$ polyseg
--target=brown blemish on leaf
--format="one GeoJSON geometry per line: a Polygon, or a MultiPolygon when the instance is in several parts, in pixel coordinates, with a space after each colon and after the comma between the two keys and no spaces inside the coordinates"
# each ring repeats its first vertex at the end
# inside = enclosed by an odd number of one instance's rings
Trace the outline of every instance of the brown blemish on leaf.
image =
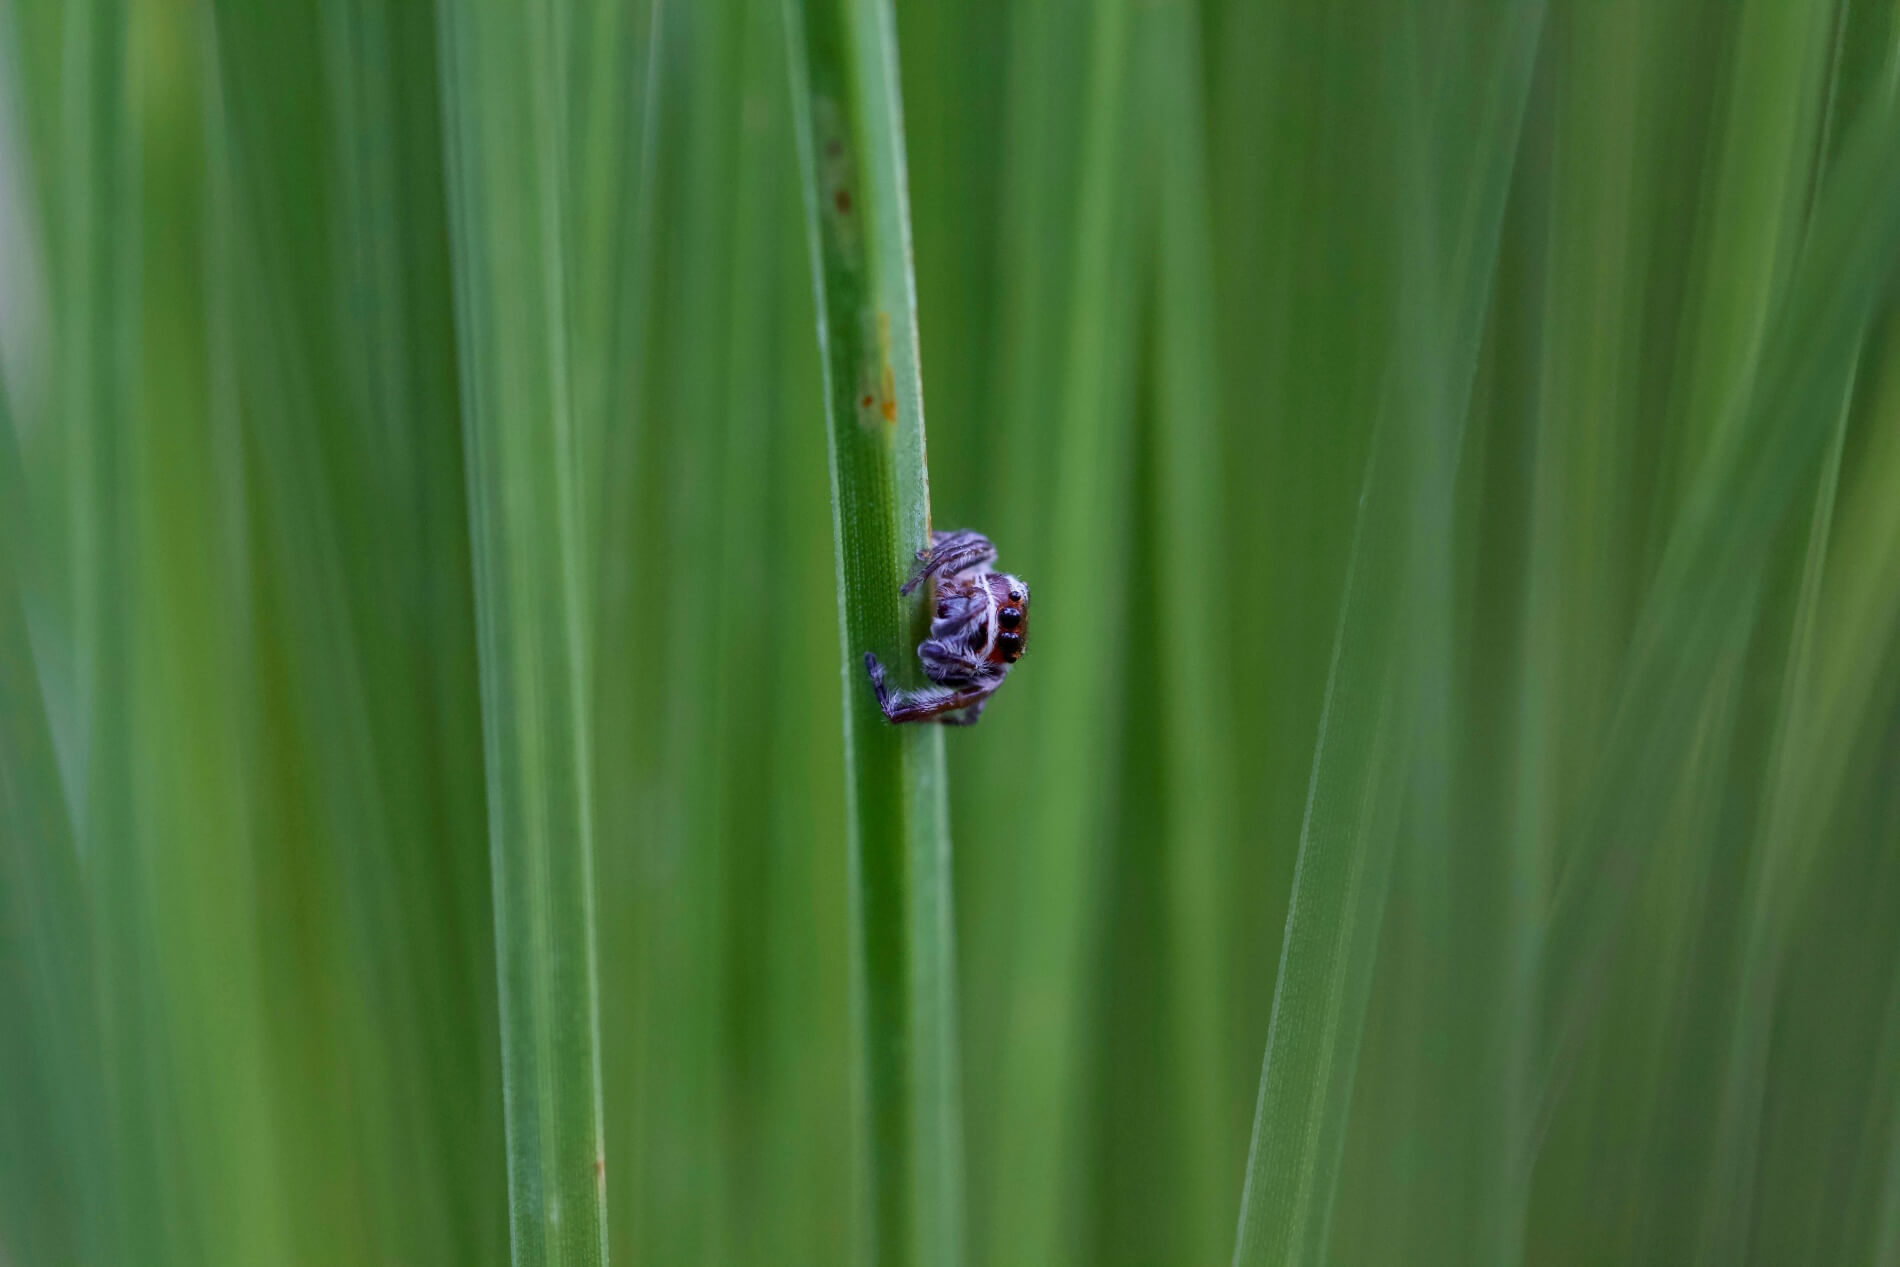
{"type": "Polygon", "coordinates": [[[838,212],[847,216],[851,211],[852,201],[848,190],[840,188],[835,192],[834,203],[838,212]]]}
{"type": "Polygon", "coordinates": [[[880,383],[881,401],[881,414],[886,423],[895,424],[897,417],[897,404],[895,398],[894,373],[891,361],[891,340],[889,314],[881,311],[878,315],[878,336],[881,371],[880,383]]]}

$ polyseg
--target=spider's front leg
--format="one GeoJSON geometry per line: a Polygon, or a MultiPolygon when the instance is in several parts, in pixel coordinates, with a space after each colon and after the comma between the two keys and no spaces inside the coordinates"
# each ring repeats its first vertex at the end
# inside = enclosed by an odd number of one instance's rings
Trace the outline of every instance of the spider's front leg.
{"type": "Polygon", "coordinates": [[[936,687],[912,691],[888,686],[884,668],[874,653],[866,652],[865,665],[881,709],[888,720],[895,724],[932,720],[956,711],[982,704],[995,689],[997,682],[986,682],[973,686],[956,689],[936,687]]]}
{"type": "Polygon", "coordinates": [[[900,594],[908,596],[928,577],[935,575],[951,578],[970,570],[985,567],[996,559],[997,553],[992,543],[983,534],[970,530],[932,533],[932,546],[927,550],[919,551],[916,557],[922,566],[900,589],[900,594]]]}

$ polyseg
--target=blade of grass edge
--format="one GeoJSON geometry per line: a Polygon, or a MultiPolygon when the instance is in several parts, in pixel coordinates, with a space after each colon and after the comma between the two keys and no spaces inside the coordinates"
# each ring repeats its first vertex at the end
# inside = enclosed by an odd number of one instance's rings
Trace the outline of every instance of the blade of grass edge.
{"type": "Polygon", "coordinates": [[[863,656],[872,651],[901,679],[914,673],[912,652],[926,624],[928,591],[906,602],[897,593],[930,533],[929,494],[894,23],[887,0],[785,0],[786,38],[824,377],[839,600],[853,931],[852,950],[859,1162],[859,1249],[867,1263],[955,1265],[963,1253],[962,1175],[947,795],[941,728],[929,725],[894,728],[886,724],[864,677],[863,656]]]}
{"type": "Polygon", "coordinates": [[[607,1256],[589,749],[591,739],[575,420],[568,390],[560,128],[555,21],[544,6],[445,0],[437,6],[474,567],[500,1011],[512,1255],[517,1267],[545,1263],[605,1264],[607,1256]],[[542,331],[543,339],[509,337],[515,330],[542,331]]]}

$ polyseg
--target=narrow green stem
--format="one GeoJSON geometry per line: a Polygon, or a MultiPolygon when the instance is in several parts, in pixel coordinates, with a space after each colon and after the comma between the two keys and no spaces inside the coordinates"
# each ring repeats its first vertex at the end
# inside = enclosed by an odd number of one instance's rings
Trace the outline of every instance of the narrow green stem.
{"type": "Polygon", "coordinates": [[[947,800],[941,731],[933,725],[893,727],[884,722],[864,673],[863,657],[871,651],[900,676],[915,672],[913,651],[928,619],[924,599],[904,600],[897,593],[929,535],[929,501],[894,26],[885,0],[786,0],[787,36],[823,357],[841,622],[849,840],[853,894],[853,997],[856,1022],[862,1249],[868,1262],[954,1264],[962,1258],[962,1180],[947,800]]]}

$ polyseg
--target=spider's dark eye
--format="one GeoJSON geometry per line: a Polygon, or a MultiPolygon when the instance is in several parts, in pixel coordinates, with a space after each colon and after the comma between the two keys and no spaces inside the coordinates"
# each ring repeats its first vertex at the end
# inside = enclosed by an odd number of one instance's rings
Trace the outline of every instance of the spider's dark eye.
{"type": "Polygon", "coordinates": [[[1024,601],[1025,596],[1023,592],[1020,588],[1011,588],[1008,592],[1008,597],[1010,601],[1019,603],[1024,601]]]}
{"type": "Polygon", "coordinates": [[[1012,661],[1022,654],[1024,640],[1023,635],[1019,632],[1010,631],[999,634],[997,640],[998,649],[1008,658],[1012,661]]]}
{"type": "Polygon", "coordinates": [[[1014,629],[1021,625],[1022,615],[1021,609],[1010,607],[1005,607],[999,610],[999,622],[1004,629],[1014,629]]]}

